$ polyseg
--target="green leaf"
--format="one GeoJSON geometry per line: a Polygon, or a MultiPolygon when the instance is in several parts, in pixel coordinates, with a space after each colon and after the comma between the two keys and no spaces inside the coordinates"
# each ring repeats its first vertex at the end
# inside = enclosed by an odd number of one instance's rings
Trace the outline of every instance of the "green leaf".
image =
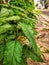
{"type": "Polygon", "coordinates": [[[1,14],[0,12],[1,17],[6,16],[10,15],[9,14],[8,9],[6,8],[1,8],[1,14]]]}
{"type": "Polygon", "coordinates": [[[27,65],[27,60],[26,60],[23,58],[22,57],[21,64],[22,65],[27,65]]]}
{"type": "Polygon", "coordinates": [[[0,18],[0,23],[7,23],[7,21],[17,21],[21,19],[21,17],[19,16],[9,16],[11,17],[6,17],[0,18]]]}
{"type": "Polygon", "coordinates": [[[24,24],[26,23],[19,23],[18,26],[22,28],[23,32],[29,40],[33,47],[34,51],[37,51],[37,46],[36,42],[34,38],[32,27],[29,27],[31,26],[24,24]]]}
{"type": "Polygon", "coordinates": [[[7,21],[17,20],[20,20],[20,16],[12,16],[5,19],[7,21]]]}
{"type": "Polygon", "coordinates": [[[40,55],[39,57],[33,50],[33,48],[29,48],[28,46],[24,46],[23,49],[23,54],[24,58],[30,58],[35,61],[43,62],[43,60],[40,55]]]}
{"type": "Polygon", "coordinates": [[[25,24],[25,23],[19,23],[19,25],[18,26],[20,26],[20,28],[22,28],[22,30],[25,35],[28,39],[29,40],[32,46],[32,48],[34,52],[38,56],[39,59],[41,58],[42,61],[40,50],[38,47],[34,37],[34,34],[31,26],[25,24]],[[39,58],[40,57],[40,58],[39,58]]]}
{"type": "Polygon", "coordinates": [[[36,61],[43,62],[43,60],[40,54],[38,54],[35,52],[34,52],[32,48],[29,50],[28,49],[29,55],[29,56],[32,60],[36,61]]]}
{"type": "Polygon", "coordinates": [[[5,24],[1,26],[0,27],[0,34],[5,32],[11,28],[11,25],[9,24],[5,24]]]}
{"type": "Polygon", "coordinates": [[[36,19],[31,20],[28,18],[29,19],[25,18],[24,19],[19,21],[26,23],[28,26],[28,24],[33,28],[35,28],[36,20],[36,19]]]}
{"type": "Polygon", "coordinates": [[[15,35],[8,35],[6,39],[7,40],[9,41],[10,40],[15,38],[17,36],[15,35]]]}
{"type": "Polygon", "coordinates": [[[14,13],[12,9],[9,9],[9,14],[10,16],[14,15],[14,13]]]}
{"type": "Polygon", "coordinates": [[[2,41],[3,43],[4,38],[5,40],[6,34],[2,34],[1,36],[0,34],[0,45],[1,43],[2,41]]]}
{"type": "Polygon", "coordinates": [[[6,48],[4,56],[4,63],[2,64],[7,65],[21,65],[19,63],[21,62],[22,50],[22,46],[20,42],[18,41],[8,41],[10,42],[6,43],[6,48]]]}
{"type": "Polygon", "coordinates": [[[0,62],[3,58],[4,52],[4,45],[0,45],[0,62]]]}

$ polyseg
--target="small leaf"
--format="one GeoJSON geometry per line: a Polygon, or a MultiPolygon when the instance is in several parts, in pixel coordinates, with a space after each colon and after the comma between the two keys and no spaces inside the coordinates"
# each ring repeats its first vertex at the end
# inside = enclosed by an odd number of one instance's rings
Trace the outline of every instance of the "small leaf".
{"type": "Polygon", "coordinates": [[[2,41],[5,39],[6,35],[7,34],[3,34],[1,35],[0,36],[0,44],[1,42],[2,41]]]}
{"type": "Polygon", "coordinates": [[[6,16],[10,15],[9,14],[8,9],[6,8],[1,8],[1,15],[0,13],[1,17],[6,16]]]}
{"type": "Polygon", "coordinates": [[[11,25],[9,24],[5,24],[1,26],[0,27],[0,34],[5,32],[11,28],[11,25]]]}
{"type": "Polygon", "coordinates": [[[20,16],[12,16],[5,19],[7,21],[17,20],[20,20],[20,16]]]}
{"type": "Polygon", "coordinates": [[[15,38],[17,36],[15,35],[9,35],[9,37],[8,35],[6,39],[8,40],[8,41],[15,38]]]}

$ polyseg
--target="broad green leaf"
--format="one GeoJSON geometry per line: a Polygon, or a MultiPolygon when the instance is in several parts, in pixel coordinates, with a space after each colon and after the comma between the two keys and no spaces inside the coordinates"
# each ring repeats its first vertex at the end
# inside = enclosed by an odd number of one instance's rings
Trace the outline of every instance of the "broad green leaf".
{"type": "Polygon", "coordinates": [[[10,41],[6,43],[6,48],[4,56],[4,63],[2,64],[7,65],[20,65],[22,53],[22,46],[20,42],[18,41],[10,41]]]}

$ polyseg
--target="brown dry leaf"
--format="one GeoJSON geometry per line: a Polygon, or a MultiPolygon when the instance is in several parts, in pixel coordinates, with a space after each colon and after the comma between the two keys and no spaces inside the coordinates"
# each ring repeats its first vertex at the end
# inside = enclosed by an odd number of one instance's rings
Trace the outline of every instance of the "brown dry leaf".
{"type": "Polygon", "coordinates": [[[44,55],[45,60],[49,62],[49,53],[43,53],[43,57],[44,55]]]}
{"type": "Polygon", "coordinates": [[[16,39],[18,40],[22,43],[23,47],[25,45],[29,45],[27,46],[32,47],[28,39],[24,36],[20,36],[16,39]]]}

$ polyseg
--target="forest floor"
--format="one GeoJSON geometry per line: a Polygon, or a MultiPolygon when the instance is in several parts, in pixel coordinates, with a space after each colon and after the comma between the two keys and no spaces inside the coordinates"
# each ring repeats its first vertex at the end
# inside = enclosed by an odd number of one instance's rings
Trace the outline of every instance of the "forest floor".
{"type": "Polygon", "coordinates": [[[40,14],[38,18],[38,22],[36,26],[36,29],[38,33],[36,37],[36,41],[37,43],[40,47],[41,53],[42,51],[42,56],[44,60],[44,63],[39,62],[35,62],[30,59],[28,59],[29,63],[28,61],[28,65],[49,65],[49,11],[45,11],[47,10],[43,11],[42,10],[42,14],[40,14]]]}

